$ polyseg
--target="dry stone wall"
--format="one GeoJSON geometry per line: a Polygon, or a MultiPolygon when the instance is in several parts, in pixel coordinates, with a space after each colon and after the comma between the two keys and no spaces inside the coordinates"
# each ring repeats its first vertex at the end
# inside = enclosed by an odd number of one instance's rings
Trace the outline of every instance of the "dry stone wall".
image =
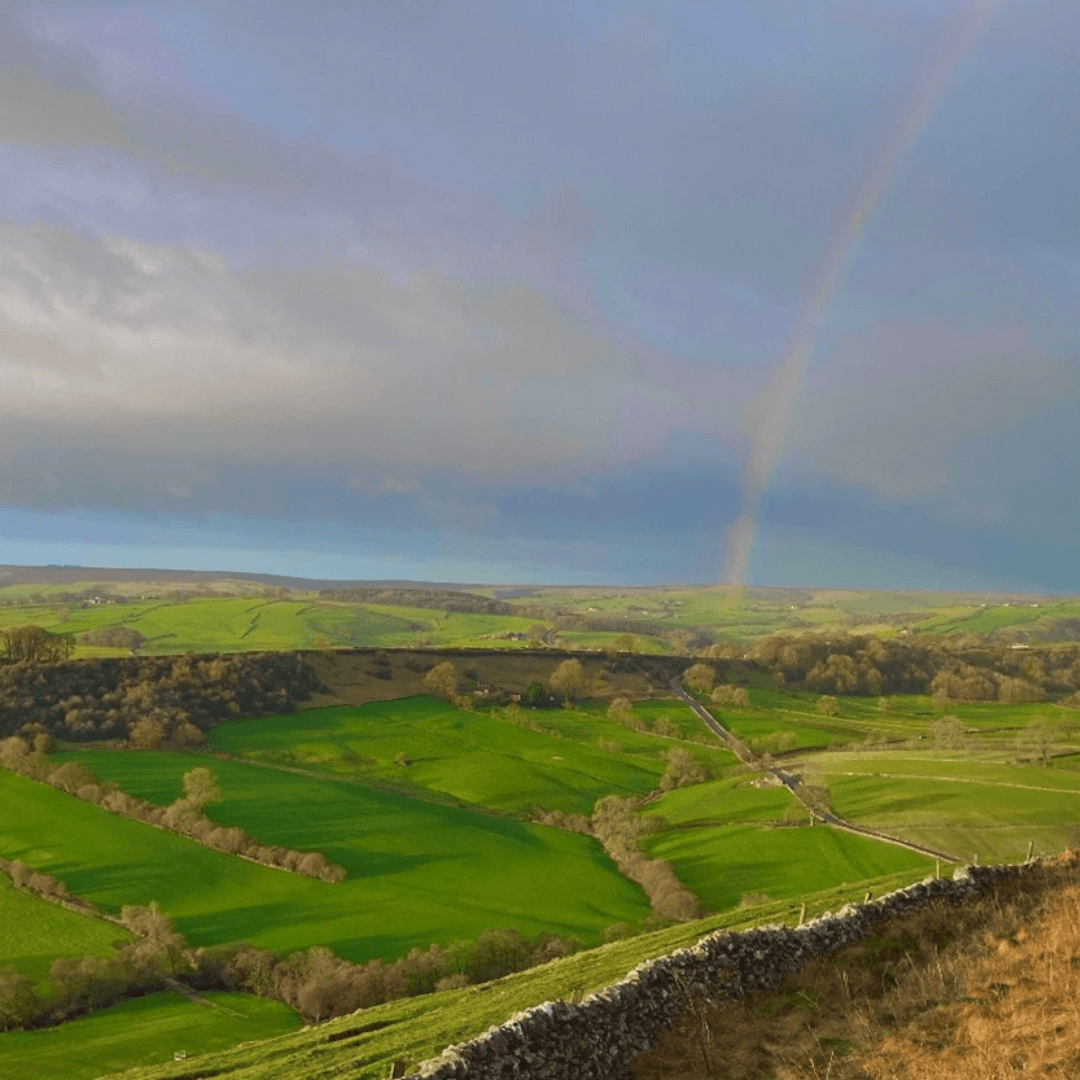
{"type": "Polygon", "coordinates": [[[773,925],[739,932],[717,931],[694,945],[640,965],[620,981],[573,1005],[564,1001],[547,1002],[523,1012],[469,1042],[450,1047],[438,1057],[425,1062],[407,1077],[413,1080],[632,1080],[631,1059],[652,1047],[659,1036],[686,1008],[688,997],[744,994],[750,991],[773,989],[813,957],[823,956],[865,937],[874,924],[923,907],[936,900],[961,904],[999,881],[1026,873],[1037,863],[999,866],[969,866],[958,869],[952,879],[930,878],[871,902],[847,905],[838,912],[825,914],[798,928],[773,925]]]}

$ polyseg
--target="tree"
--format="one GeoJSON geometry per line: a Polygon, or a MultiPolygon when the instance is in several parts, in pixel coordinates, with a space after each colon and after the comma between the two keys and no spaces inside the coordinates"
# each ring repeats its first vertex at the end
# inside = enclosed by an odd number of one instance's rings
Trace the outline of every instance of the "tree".
{"type": "Polygon", "coordinates": [[[613,699],[608,706],[607,713],[608,718],[616,722],[628,725],[633,716],[632,708],[630,700],[622,695],[613,699]]]}
{"type": "Polygon", "coordinates": [[[822,695],[818,700],[816,704],[817,710],[824,715],[829,716],[836,716],[839,712],[839,704],[835,696],[829,695],[822,695]]]}
{"type": "Polygon", "coordinates": [[[533,708],[542,707],[549,703],[549,696],[543,684],[537,680],[533,680],[527,686],[521,696],[520,700],[520,704],[524,706],[533,708]]]}
{"type": "Polygon", "coordinates": [[[628,633],[624,633],[615,638],[612,643],[617,652],[633,653],[635,650],[635,639],[634,635],[628,633]]]}
{"type": "Polygon", "coordinates": [[[186,799],[199,814],[207,804],[220,802],[222,798],[222,792],[214,775],[206,767],[197,767],[184,774],[182,783],[186,799]]]}
{"type": "Polygon", "coordinates": [[[425,688],[434,696],[450,701],[456,696],[459,677],[456,667],[449,661],[443,661],[431,668],[424,677],[423,683],[425,688]]]}
{"type": "Polygon", "coordinates": [[[929,727],[929,731],[934,741],[936,747],[947,749],[962,749],[966,744],[964,724],[957,716],[947,715],[932,721],[929,727]]]}
{"type": "Polygon", "coordinates": [[[687,750],[675,747],[665,752],[664,756],[668,763],[659,785],[661,790],[666,791],[703,782],[708,779],[707,771],[687,750]]]}
{"type": "Polygon", "coordinates": [[[35,991],[33,980],[24,974],[13,968],[0,969],[0,1030],[6,1031],[24,1026],[40,1011],[42,1004],[35,991]]]}
{"type": "Polygon", "coordinates": [[[1056,732],[1045,717],[1037,717],[1026,725],[1017,737],[1016,746],[1018,753],[1023,759],[1037,761],[1045,767],[1049,764],[1049,759],[1057,749],[1056,732]]]}
{"type": "Polygon", "coordinates": [[[13,771],[17,771],[20,765],[29,753],[29,748],[24,740],[18,736],[11,736],[0,742],[0,763],[6,768],[13,771]]]}
{"type": "Polygon", "coordinates": [[[717,706],[733,708],[745,708],[749,706],[749,700],[748,693],[745,688],[729,685],[722,685],[714,688],[711,695],[711,702],[717,706]]]}
{"type": "Polygon", "coordinates": [[[129,733],[129,743],[133,748],[142,749],[158,749],[165,736],[165,726],[160,719],[148,716],[144,716],[133,724],[129,733]]]}
{"type": "Polygon", "coordinates": [[[74,794],[82,787],[95,782],[96,778],[85,766],[77,762],[67,762],[52,770],[48,775],[47,780],[50,785],[70,794],[74,794]]]}
{"type": "Polygon", "coordinates": [[[568,659],[559,664],[549,678],[549,685],[553,693],[561,695],[566,705],[578,699],[583,693],[585,686],[585,675],[580,661],[573,659],[568,659]]]}
{"type": "Polygon", "coordinates": [[[73,640],[69,634],[53,635],[43,628],[35,625],[27,625],[0,632],[0,643],[6,656],[16,662],[53,662],[69,658],[73,648],[73,640]]]}
{"type": "Polygon", "coordinates": [[[692,689],[702,693],[706,693],[712,690],[715,680],[715,671],[712,666],[702,663],[695,663],[683,673],[683,681],[692,689]]]}

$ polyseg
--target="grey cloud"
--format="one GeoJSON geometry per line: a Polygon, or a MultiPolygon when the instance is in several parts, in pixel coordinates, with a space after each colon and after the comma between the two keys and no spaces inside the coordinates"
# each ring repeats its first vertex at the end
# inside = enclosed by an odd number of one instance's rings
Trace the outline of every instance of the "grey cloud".
{"type": "Polygon", "coordinates": [[[1080,399],[1080,372],[1075,366],[1040,352],[1023,329],[1008,326],[967,330],[941,323],[922,325],[881,323],[859,336],[843,340],[812,375],[794,421],[788,452],[789,467],[799,474],[807,468],[870,490],[885,500],[927,500],[954,515],[1003,516],[1024,482],[1008,464],[1020,458],[1027,470],[1036,459],[1052,460],[1060,450],[1037,420],[1053,415],[1063,406],[1076,413],[1080,399]],[[972,445],[979,449],[972,468],[960,468],[972,445]]]}
{"type": "Polygon", "coordinates": [[[6,497],[20,502],[117,500],[120,489],[169,497],[183,510],[228,466],[349,468],[360,481],[408,488],[430,471],[468,473],[480,484],[570,477],[658,452],[675,426],[718,425],[717,410],[684,403],[682,392],[657,383],[657,373],[527,287],[478,290],[434,274],[394,280],[371,268],[345,267],[236,273],[211,252],[76,235],[56,227],[0,225],[0,374],[7,389],[0,406],[0,455],[20,478],[38,468],[41,485],[10,478],[6,497]],[[94,461],[114,477],[107,483],[92,482],[86,471],[94,461]],[[118,453],[131,458],[120,483],[108,460],[118,453]]]}

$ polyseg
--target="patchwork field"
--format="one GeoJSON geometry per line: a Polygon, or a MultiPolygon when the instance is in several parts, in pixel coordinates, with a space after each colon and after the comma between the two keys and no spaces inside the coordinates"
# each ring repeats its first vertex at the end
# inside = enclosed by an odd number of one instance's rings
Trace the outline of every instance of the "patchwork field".
{"type": "MultiPolygon", "coordinates": [[[[415,646],[526,647],[534,627],[551,628],[561,619],[558,641],[565,647],[591,649],[611,647],[628,631],[638,652],[677,652],[679,635],[692,630],[708,639],[750,644],[769,634],[836,629],[892,636],[903,630],[943,634],[997,634],[1006,640],[1073,641],[1080,633],[1080,602],[1073,598],[931,593],[909,593],[717,586],[586,588],[531,587],[517,590],[478,585],[467,590],[521,608],[521,614],[470,614],[422,607],[328,600],[318,594],[322,583],[295,581],[285,591],[276,583],[182,574],[170,582],[132,570],[130,581],[115,574],[47,568],[0,568],[0,628],[28,622],[76,633],[111,626],[129,627],[148,639],[142,650],[148,654],[351,646],[415,646]],[[88,594],[118,602],[82,607],[73,597],[88,594]],[[626,621],[625,628],[612,629],[604,620],[626,621]],[[567,617],[585,619],[586,625],[574,625],[567,617]]],[[[80,656],[118,654],[125,650],[84,644],[75,653],[80,656]]]]}
{"type": "Polygon", "coordinates": [[[670,826],[645,841],[648,854],[671,862],[683,883],[694,892],[708,909],[719,911],[737,906],[744,897],[778,899],[900,871],[933,870],[933,861],[914,852],[825,826],[808,827],[808,817],[783,787],[758,787],[759,775],[750,775],[671,791],[649,805],[644,816],[663,818],[670,826]]]}
{"type": "Polygon", "coordinates": [[[996,762],[896,754],[884,758],[834,754],[817,766],[832,795],[832,806],[841,816],[902,838],[948,850],[967,860],[978,856],[982,862],[1023,860],[1031,843],[1039,854],[1061,850],[1080,831],[1080,773],[1071,768],[1007,765],[996,762]]]}
{"type": "MultiPolygon", "coordinates": [[[[414,948],[472,938],[489,927],[514,926],[527,935],[547,930],[597,941],[601,930],[612,922],[640,920],[649,910],[640,889],[622,877],[594,839],[497,816],[430,803],[344,781],[292,774],[235,761],[211,762],[226,798],[210,812],[221,823],[240,826],[260,840],[302,850],[318,850],[347,869],[349,879],[341,884],[325,883],[221,854],[184,837],[117,816],[24,778],[0,771],[0,799],[16,811],[0,820],[0,851],[63,879],[72,891],[113,913],[122,905],[158,901],[193,945],[208,945],[243,940],[284,953],[321,943],[349,959],[396,958],[414,948]]],[[[185,754],[84,751],[58,758],[85,760],[98,774],[151,801],[166,803],[180,795],[182,774],[208,759],[185,754]]]]}
{"type": "MultiPolygon", "coordinates": [[[[316,769],[337,775],[392,784],[404,791],[418,789],[445,794],[464,803],[505,811],[528,811],[534,807],[588,815],[597,799],[607,794],[644,795],[655,788],[667,765],[662,755],[674,745],[672,739],[634,730],[605,718],[603,711],[526,710],[515,715],[502,710],[469,713],[431,698],[417,697],[360,706],[340,706],[223,724],[211,733],[207,748],[246,760],[316,769]],[[395,762],[404,753],[409,764],[395,762]]],[[[702,733],[702,725],[682,701],[640,703],[634,713],[648,725],[666,720],[674,732],[685,737],[702,733]]],[[[734,764],[734,755],[718,746],[693,746],[690,752],[716,772],[734,764]]]]}
{"type": "MultiPolygon", "coordinates": [[[[708,933],[721,928],[739,929],[769,923],[797,924],[803,901],[807,918],[840,908],[847,902],[861,900],[868,887],[878,896],[922,878],[921,872],[909,872],[802,896],[799,903],[779,901],[734,911],[617,942],[506,977],[484,987],[472,987],[393,1002],[365,1010],[361,1017],[349,1016],[268,1043],[249,1045],[208,1058],[203,1067],[217,1077],[240,1080],[319,1080],[346,1075],[357,1080],[384,1080],[395,1060],[405,1059],[411,1066],[438,1053],[447,1045],[465,1040],[539,1002],[584,996],[617,980],[641,962],[692,944],[708,933]]],[[[189,1080],[193,1070],[182,1063],[125,1072],[118,1080],[189,1080]]]]}
{"type": "Polygon", "coordinates": [[[176,993],[164,992],[120,1003],[93,1015],[82,1017],[57,1027],[34,1031],[0,1033],[0,1075],[21,1080],[94,1080],[101,1075],[173,1061],[175,1052],[185,1053],[184,1066],[191,1069],[199,1055],[231,1049],[243,1043],[267,1039],[297,1031],[304,1021],[282,1003],[248,995],[210,992],[202,996],[206,1004],[199,1005],[176,993]]]}
{"type": "MultiPolygon", "coordinates": [[[[790,914],[816,889],[849,898],[933,873],[935,860],[908,849],[808,821],[808,814],[785,787],[762,784],[763,770],[742,767],[683,702],[667,699],[667,661],[623,660],[610,664],[596,654],[585,662],[589,692],[598,696],[570,710],[489,706],[485,688],[519,691],[533,679],[547,680],[559,659],[548,653],[523,654],[511,677],[499,674],[497,654],[462,655],[462,684],[476,706],[467,710],[416,694],[431,658],[406,650],[391,655],[322,652],[314,659],[340,702],[288,714],[226,722],[209,733],[204,753],[62,745],[52,760],[79,761],[132,794],[163,805],[180,796],[183,773],[199,765],[212,770],[224,794],[206,813],[265,842],[322,854],[348,871],[344,884],[324,883],[222,854],[180,836],[115,815],[0,769],[0,853],[48,872],[108,912],[156,900],[196,947],[245,940],[282,954],[319,944],[350,960],[397,959],[414,947],[472,939],[493,926],[577,936],[594,947],[613,923],[639,928],[650,912],[643,890],[626,879],[593,837],[530,824],[525,818],[538,808],[586,815],[604,795],[641,796],[658,791],[673,748],[689,754],[711,778],[654,795],[635,812],[657,824],[641,845],[648,856],[668,861],[712,919],[595,949],[545,970],[513,976],[492,993],[472,988],[366,1010],[364,1024],[388,1021],[385,1033],[348,1035],[334,1053],[356,1047],[356,1076],[383,1075],[392,1048],[419,1056],[500,1019],[503,1006],[535,1004],[521,994],[571,994],[714,926],[790,914]],[[629,725],[608,718],[608,703],[624,680],[639,689],[629,725]],[[371,701],[380,688],[407,697],[371,701]]],[[[986,862],[1054,851],[1080,832],[1080,741],[1069,709],[1049,704],[943,704],[922,696],[840,697],[837,715],[820,713],[817,693],[770,689],[759,672],[751,680],[748,708],[713,710],[724,725],[788,771],[824,788],[836,814],[892,835],[986,862]],[[1042,767],[1022,745],[1028,724],[1043,719],[1053,741],[1042,767]],[[955,716],[948,743],[938,721],[955,716]]],[[[118,606],[165,642],[284,642],[293,634],[420,634],[409,622],[415,609],[341,606],[250,598],[190,601],[202,614],[196,632],[172,606],[148,601],[118,606]]],[[[213,1048],[218,1013],[160,995],[116,1023],[134,1035],[105,1061],[110,1015],[100,1013],[101,1029],[65,1027],[71,1039],[0,1040],[0,1075],[32,1058],[53,1075],[83,1075],[59,1064],[85,1040],[87,1061],[102,1072],[151,1059],[137,1056],[153,1045],[165,1077],[173,1049],[213,1048]]],[[[40,980],[55,956],[109,952],[120,931],[46,904],[0,883],[0,968],[11,963],[40,980]]],[[[435,634],[479,634],[484,618],[424,610],[425,626],[435,634]]],[[[314,1076],[332,1057],[326,1046],[296,1037],[294,1060],[314,1076]]],[[[248,1048],[212,1060],[246,1062],[247,1077],[270,1076],[270,1052],[248,1048]]],[[[116,616],[96,607],[69,613],[69,621],[116,616]]],[[[287,1031],[298,1022],[290,1013],[273,1019],[287,1031]]]]}

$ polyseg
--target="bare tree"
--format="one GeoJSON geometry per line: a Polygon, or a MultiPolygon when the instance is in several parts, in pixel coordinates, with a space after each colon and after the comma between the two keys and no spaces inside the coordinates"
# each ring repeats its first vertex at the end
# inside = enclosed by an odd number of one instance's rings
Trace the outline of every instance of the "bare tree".
{"type": "Polygon", "coordinates": [[[443,661],[432,668],[426,675],[423,681],[425,688],[434,695],[449,701],[456,696],[459,678],[457,670],[451,661],[443,661]]]}
{"type": "Polygon", "coordinates": [[[961,720],[953,715],[946,715],[931,722],[929,730],[936,747],[947,749],[962,749],[966,745],[965,728],[961,720]]]}
{"type": "Polygon", "coordinates": [[[1019,756],[1026,760],[1038,761],[1044,767],[1048,765],[1050,758],[1057,749],[1056,731],[1045,717],[1037,717],[1026,725],[1017,737],[1016,746],[1019,756]]]}
{"type": "Polygon", "coordinates": [[[199,813],[207,804],[220,802],[222,797],[221,790],[213,774],[206,767],[197,767],[185,773],[183,780],[183,789],[187,800],[199,813]]]}
{"type": "Polygon", "coordinates": [[[747,689],[731,685],[722,685],[714,688],[711,695],[711,700],[715,705],[732,708],[745,708],[749,706],[749,699],[747,689]]]}
{"type": "Polygon", "coordinates": [[[695,663],[683,673],[683,681],[692,689],[704,693],[711,691],[715,681],[715,671],[712,666],[702,663],[695,663]]]}
{"type": "Polygon", "coordinates": [[[559,664],[549,678],[549,686],[552,692],[561,696],[567,705],[581,697],[585,688],[585,675],[580,661],[573,659],[568,659],[559,664]]]}

